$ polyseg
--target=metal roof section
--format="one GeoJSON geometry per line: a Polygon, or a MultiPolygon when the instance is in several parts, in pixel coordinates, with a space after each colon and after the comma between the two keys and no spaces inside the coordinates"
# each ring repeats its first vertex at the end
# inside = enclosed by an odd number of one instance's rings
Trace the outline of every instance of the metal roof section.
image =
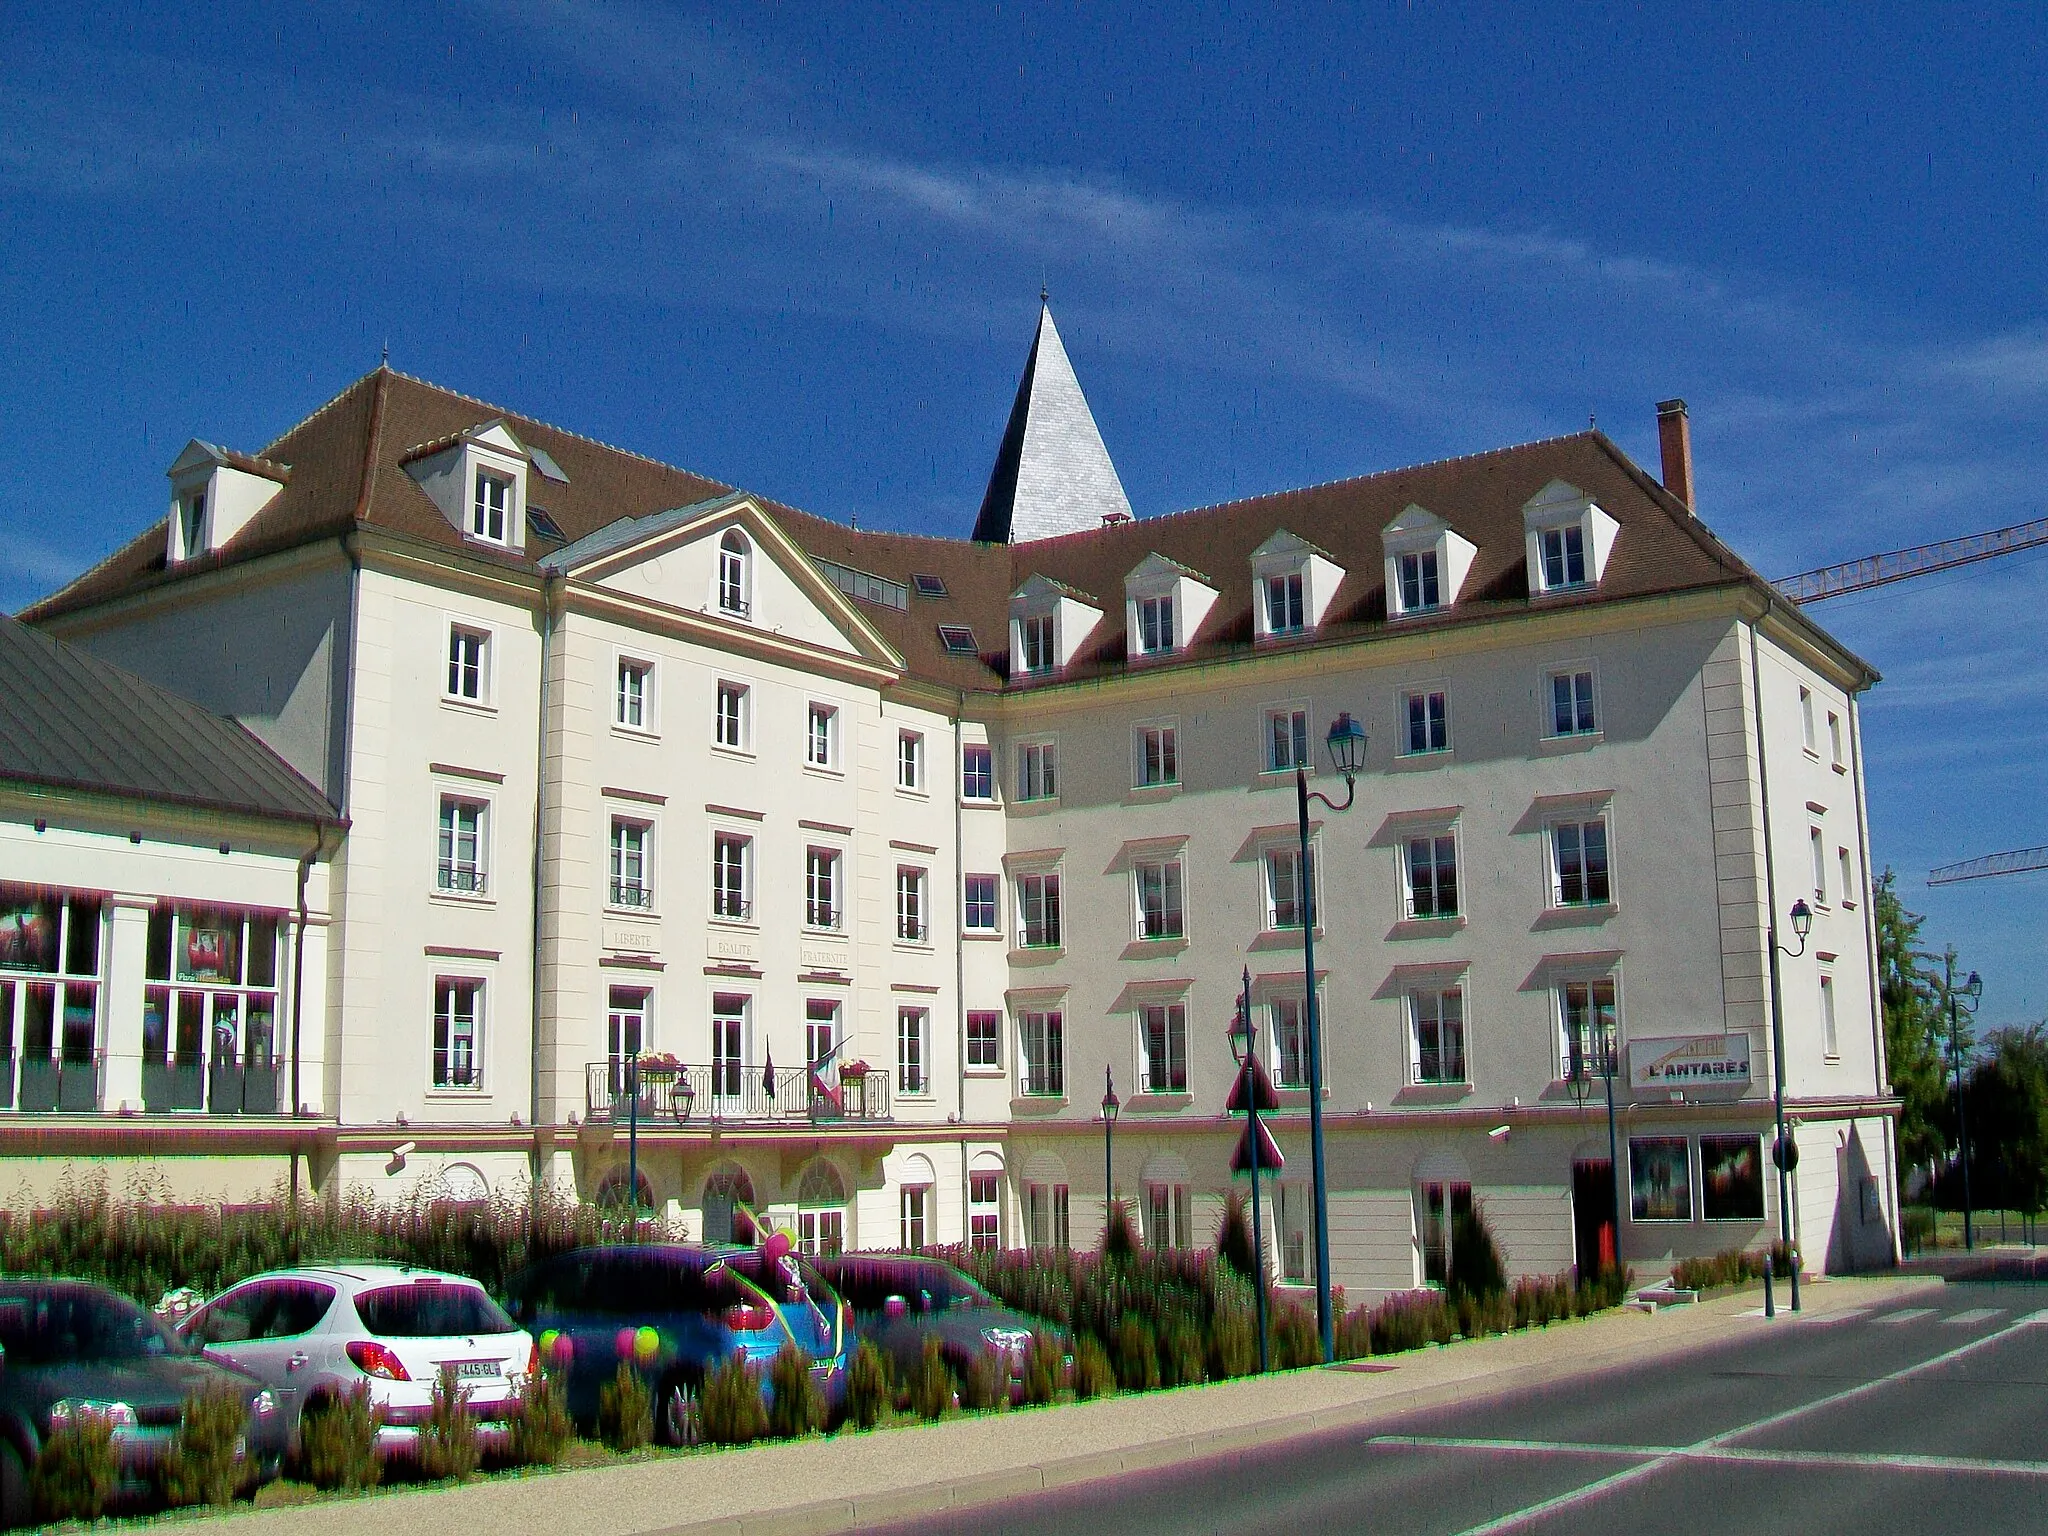
{"type": "Polygon", "coordinates": [[[307,822],[336,823],[339,815],[324,796],[244,727],[12,619],[0,615],[0,780],[307,822]]]}
{"type": "Polygon", "coordinates": [[[745,491],[734,491],[713,498],[636,518],[621,518],[550,554],[539,562],[545,570],[566,571],[719,510],[751,499],[745,491]]]}
{"type": "Polygon", "coordinates": [[[973,533],[975,541],[1020,544],[1088,530],[1132,518],[1130,505],[1067,355],[1047,303],[1042,301],[1039,324],[973,533]]]}

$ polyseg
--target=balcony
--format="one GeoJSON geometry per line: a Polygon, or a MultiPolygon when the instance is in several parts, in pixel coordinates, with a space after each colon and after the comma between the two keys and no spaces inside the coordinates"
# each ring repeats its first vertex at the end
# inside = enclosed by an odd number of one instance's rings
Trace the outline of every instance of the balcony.
{"type": "Polygon", "coordinates": [[[144,1058],[140,1068],[144,1112],[153,1114],[207,1111],[216,1115],[275,1115],[283,1112],[280,1090],[283,1062],[255,1056],[242,1060],[232,1056],[206,1061],[196,1054],[188,1056],[171,1055],[161,1059],[144,1058]]]}
{"type": "Polygon", "coordinates": [[[651,884],[641,881],[614,877],[610,882],[609,904],[615,908],[652,910],[654,902],[651,884]]]}
{"type": "MultiPolygon", "coordinates": [[[[804,1068],[776,1068],[732,1062],[703,1065],[644,1059],[639,1069],[637,1120],[645,1126],[726,1124],[738,1122],[828,1124],[890,1121],[891,1076],[887,1069],[867,1069],[851,1075],[830,1064],[815,1074],[804,1068]]],[[[624,1124],[635,1112],[628,1087],[632,1064],[622,1057],[586,1064],[586,1120],[624,1124]]]]}

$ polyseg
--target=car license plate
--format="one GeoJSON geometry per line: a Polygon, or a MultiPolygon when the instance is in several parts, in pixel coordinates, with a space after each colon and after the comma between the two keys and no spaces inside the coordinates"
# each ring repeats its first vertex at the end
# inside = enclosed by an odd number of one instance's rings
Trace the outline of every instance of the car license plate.
{"type": "Polygon", "coordinates": [[[454,1363],[455,1376],[459,1379],[469,1379],[498,1376],[501,1372],[500,1361],[463,1361],[454,1363]]]}

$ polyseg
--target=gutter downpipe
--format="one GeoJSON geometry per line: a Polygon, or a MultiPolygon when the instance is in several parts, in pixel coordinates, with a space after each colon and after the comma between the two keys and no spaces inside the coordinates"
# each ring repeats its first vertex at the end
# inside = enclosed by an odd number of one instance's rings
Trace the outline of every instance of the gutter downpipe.
{"type": "Polygon", "coordinates": [[[541,645],[538,699],[537,764],[532,873],[530,1096],[529,1129],[531,1135],[530,1166],[530,1198],[533,1209],[539,1209],[543,1169],[540,1134],[543,994],[543,961],[542,942],[544,917],[545,825],[548,803],[548,749],[550,682],[558,573],[546,572],[542,580],[541,645]]]}
{"type": "MultiPolygon", "coordinates": [[[[293,956],[291,1040],[291,1115],[296,1122],[302,1115],[301,1082],[304,961],[303,951],[308,918],[307,891],[311,866],[325,845],[325,823],[315,820],[315,845],[298,859],[296,915],[297,919],[293,956]]],[[[299,1193],[300,1137],[294,1134],[290,1156],[290,1206],[296,1212],[299,1193]]]]}
{"type": "Polygon", "coordinates": [[[956,917],[952,925],[955,934],[956,970],[956,1111],[961,1123],[965,1124],[965,946],[958,914],[964,901],[964,811],[961,804],[963,748],[961,717],[965,696],[962,692],[953,712],[953,741],[952,792],[955,804],[955,837],[956,917]]]}

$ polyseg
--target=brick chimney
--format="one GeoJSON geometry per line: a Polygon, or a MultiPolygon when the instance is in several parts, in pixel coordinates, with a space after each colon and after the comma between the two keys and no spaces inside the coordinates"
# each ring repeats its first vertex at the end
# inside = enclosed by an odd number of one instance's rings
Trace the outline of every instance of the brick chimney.
{"type": "Polygon", "coordinates": [[[1670,399],[1656,404],[1662,464],[1662,481],[1665,488],[1691,511],[1695,511],[1689,417],[1683,399],[1670,399]]]}

